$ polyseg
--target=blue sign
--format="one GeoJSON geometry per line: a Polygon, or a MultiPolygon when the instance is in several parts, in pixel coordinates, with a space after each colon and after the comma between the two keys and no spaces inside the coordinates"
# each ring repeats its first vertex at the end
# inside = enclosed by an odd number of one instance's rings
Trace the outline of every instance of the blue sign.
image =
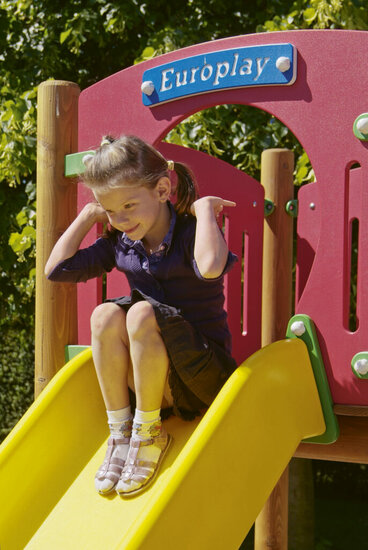
{"type": "Polygon", "coordinates": [[[296,51],[291,43],[245,47],[212,52],[182,59],[146,70],[143,75],[142,90],[143,105],[150,106],[189,96],[231,88],[237,88],[253,86],[286,85],[292,85],[296,78],[296,51]]]}

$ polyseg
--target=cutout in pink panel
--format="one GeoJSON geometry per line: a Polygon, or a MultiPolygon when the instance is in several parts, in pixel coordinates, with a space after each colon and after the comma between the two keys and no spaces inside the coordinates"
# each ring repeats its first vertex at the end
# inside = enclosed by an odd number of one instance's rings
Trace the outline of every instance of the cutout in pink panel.
{"type": "Polygon", "coordinates": [[[359,163],[354,163],[347,167],[347,189],[348,193],[347,200],[347,218],[346,222],[347,226],[346,231],[346,266],[347,270],[346,277],[346,287],[344,293],[345,300],[344,303],[344,327],[351,332],[355,332],[359,327],[359,318],[357,314],[359,296],[357,284],[358,280],[358,265],[360,224],[362,193],[361,168],[359,163]]]}
{"type": "Polygon", "coordinates": [[[241,288],[241,318],[242,334],[246,335],[248,331],[248,315],[249,285],[249,272],[250,268],[249,261],[249,233],[244,231],[243,236],[243,246],[241,259],[242,265],[241,288]]]}
{"type": "Polygon", "coordinates": [[[359,252],[359,221],[357,218],[353,218],[350,222],[349,232],[350,238],[350,256],[349,293],[346,294],[349,296],[349,308],[348,327],[351,332],[355,332],[359,327],[359,318],[357,314],[357,305],[359,297],[357,291],[357,276],[359,252]]]}

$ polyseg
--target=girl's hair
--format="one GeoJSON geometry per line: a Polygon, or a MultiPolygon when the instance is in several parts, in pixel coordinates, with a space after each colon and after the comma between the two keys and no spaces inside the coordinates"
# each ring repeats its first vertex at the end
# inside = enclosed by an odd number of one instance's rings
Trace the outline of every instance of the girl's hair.
{"type": "Polygon", "coordinates": [[[161,177],[169,177],[169,171],[173,169],[177,174],[176,197],[175,209],[180,214],[190,214],[190,208],[192,204],[198,197],[197,185],[194,176],[189,168],[184,163],[168,161],[153,147],[136,136],[126,135],[117,139],[106,135],[102,140],[101,144],[94,155],[87,155],[84,159],[86,169],[82,177],[85,185],[93,190],[105,191],[117,188],[123,184],[140,184],[149,188],[154,188],[161,177]]]}

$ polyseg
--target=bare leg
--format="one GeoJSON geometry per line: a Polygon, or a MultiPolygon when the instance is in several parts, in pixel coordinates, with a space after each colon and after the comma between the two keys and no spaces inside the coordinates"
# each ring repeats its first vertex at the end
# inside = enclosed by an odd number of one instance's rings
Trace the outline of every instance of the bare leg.
{"type": "Polygon", "coordinates": [[[91,318],[92,342],[92,350],[97,376],[108,413],[111,436],[108,442],[108,447],[104,462],[100,467],[95,477],[95,487],[100,494],[108,494],[113,490],[119,479],[124,466],[129,448],[131,429],[131,423],[128,388],[128,373],[131,366],[129,354],[129,342],[126,330],[126,314],[118,305],[111,303],[107,303],[99,306],[95,309],[91,318]]]}
{"type": "Polygon", "coordinates": [[[172,398],[167,383],[167,378],[169,366],[169,360],[165,346],[161,336],[160,332],[152,306],[147,302],[143,301],[137,303],[129,309],[127,316],[126,323],[130,346],[130,355],[133,367],[135,391],[136,390],[137,408],[143,411],[151,411],[161,408],[164,393],[167,400],[172,402],[172,398]]]}
{"type": "MultiPolygon", "coordinates": [[[[152,306],[148,302],[142,301],[131,307],[127,314],[127,329],[130,345],[130,353],[133,369],[137,403],[130,446],[125,465],[120,479],[115,490],[124,497],[143,491],[153,479],[170,443],[170,438],[161,423],[160,416],[160,410],[165,391],[169,366],[169,359],[152,306]]],[[[171,401],[171,395],[167,395],[171,401]]]]}
{"type": "Polygon", "coordinates": [[[128,373],[130,365],[129,346],[129,341],[126,329],[125,317],[126,317],[124,310],[114,303],[106,303],[98,306],[94,311],[91,318],[92,342],[92,351],[96,372],[103,397],[107,410],[116,410],[129,406],[128,379],[128,373]]]}

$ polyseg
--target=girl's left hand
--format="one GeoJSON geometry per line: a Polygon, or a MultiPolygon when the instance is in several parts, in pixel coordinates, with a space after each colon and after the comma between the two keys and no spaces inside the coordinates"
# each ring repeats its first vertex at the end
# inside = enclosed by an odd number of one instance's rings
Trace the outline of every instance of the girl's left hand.
{"type": "Polygon", "coordinates": [[[211,208],[216,218],[220,213],[224,207],[235,207],[236,203],[219,197],[211,196],[205,196],[195,201],[191,206],[191,212],[195,217],[203,209],[211,208]]]}

